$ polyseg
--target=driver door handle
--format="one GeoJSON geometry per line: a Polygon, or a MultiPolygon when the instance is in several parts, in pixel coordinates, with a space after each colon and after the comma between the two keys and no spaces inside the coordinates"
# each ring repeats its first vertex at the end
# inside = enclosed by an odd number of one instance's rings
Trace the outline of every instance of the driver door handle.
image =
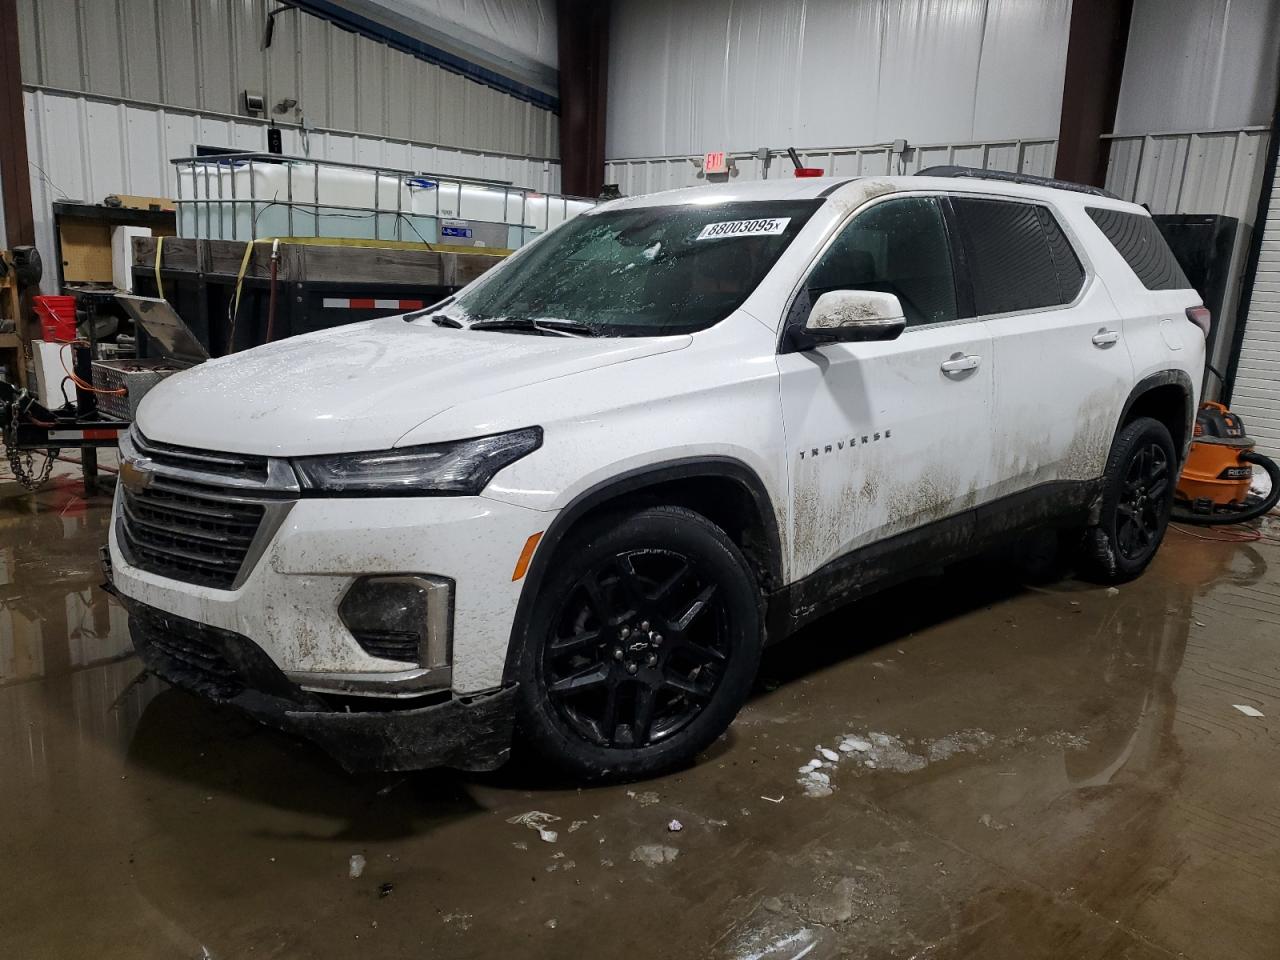
{"type": "Polygon", "coordinates": [[[977,369],[981,361],[981,357],[977,355],[966,355],[957,353],[947,360],[941,363],[940,369],[945,374],[961,373],[977,369]]]}
{"type": "Polygon", "coordinates": [[[1116,331],[1109,330],[1104,327],[1099,330],[1092,338],[1092,342],[1095,346],[1102,347],[1107,347],[1116,343],[1119,339],[1120,334],[1116,331]]]}

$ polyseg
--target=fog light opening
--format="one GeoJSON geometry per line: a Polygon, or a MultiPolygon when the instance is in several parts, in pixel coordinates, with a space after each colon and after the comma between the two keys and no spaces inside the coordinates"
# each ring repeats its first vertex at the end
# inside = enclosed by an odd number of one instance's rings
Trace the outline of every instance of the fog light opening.
{"type": "Polygon", "coordinates": [[[352,583],[341,600],[338,610],[340,619],[357,642],[370,656],[433,668],[451,666],[452,580],[422,575],[362,576],[352,583]]]}

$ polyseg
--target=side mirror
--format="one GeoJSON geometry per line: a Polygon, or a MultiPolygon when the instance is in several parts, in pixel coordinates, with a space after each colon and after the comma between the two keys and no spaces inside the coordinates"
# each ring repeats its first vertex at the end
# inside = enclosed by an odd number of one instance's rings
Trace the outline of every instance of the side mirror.
{"type": "Polygon", "coordinates": [[[822,294],[814,304],[805,325],[804,332],[819,342],[864,342],[896,339],[906,327],[904,311],[897,296],[889,293],[854,290],[835,290],[822,294]]]}

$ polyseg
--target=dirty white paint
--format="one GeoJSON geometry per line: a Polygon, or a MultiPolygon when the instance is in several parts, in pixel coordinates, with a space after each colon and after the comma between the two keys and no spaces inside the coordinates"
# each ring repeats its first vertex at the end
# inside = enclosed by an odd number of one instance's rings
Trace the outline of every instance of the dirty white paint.
{"type": "Polygon", "coordinates": [[[888,324],[903,319],[903,312],[897,297],[891,294],[868,291],[839,290],[826,292],[816,301],[807,323],[809,329],[830,330],[842,327],[876,323],[888,324]]]}
{"type": "Polygon", "coordinates": [[[991,357],[991,343],[983,323],[977,322],[910,329],[894,341],[828,344],[807,352],[778,356],[784,417],[789,445],[794,575],[800,577],[859,546],[947,517],[989,497],[988,490],[994,482],[990,466],[992,367],[987,363],[963,378],[952,380],[940,375],[939,363],[956,353],[991,357]]]}
{"type": "Polygon", "coordinates": [[[376,499],[306,499],[296,503],[265,556],[239,590],[228,591],[177,583],[130,566],[119,552],[113,525],[110,538],[116,587],[127,596],[186,618],[251,637],[284,670],[330,672],[397,672],[406,665],[369,656],[354,641],[336,614],[339,598],[356,575],[366,573],[435,572],[455,577],[454,685],[462,691],[494,686],[504,666],[511,619],[521,584],[510,581],[515,561],[528,536],[545,528],[548,518],[538,511],[482,498],[396,499],[393,511],[376,499]]]}

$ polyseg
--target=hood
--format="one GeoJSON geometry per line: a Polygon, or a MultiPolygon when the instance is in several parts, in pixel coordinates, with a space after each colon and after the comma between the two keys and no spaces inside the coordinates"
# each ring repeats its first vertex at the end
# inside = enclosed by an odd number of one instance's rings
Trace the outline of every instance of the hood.
{"type": "MultiPolygon", "coordinates": [[[[440,328],[428,322],[407,322],[397,317],[355,324],[297,337],[203,363],[166,379],[150,391],[138,408],[137,425],[148,438],[177,445],[250,454],[286,456],[389,448],[414,427],[451,407],[528,385],[683,348],[691,342],[689,336],[654,338],[572,338],[440,328]]],[[[510,422],[492,425],[495,432],[529,425],[520,420],[516,405],[510,422]]]]}

